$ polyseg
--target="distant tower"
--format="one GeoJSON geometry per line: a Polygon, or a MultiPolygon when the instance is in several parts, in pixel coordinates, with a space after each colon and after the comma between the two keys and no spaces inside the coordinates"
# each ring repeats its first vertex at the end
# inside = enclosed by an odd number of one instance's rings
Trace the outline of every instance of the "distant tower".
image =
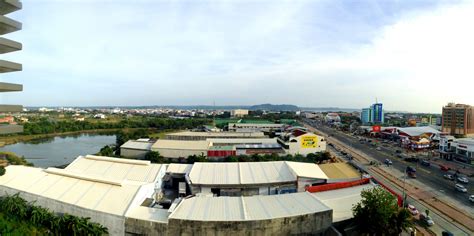
{"type": "MultiPolygon", "coordinates": [[[[22,9],[22,3],[17,0],[0,0],[0,35],[4,35],[16,31],[21,30],[22,24],[5,16],[10,13],[22,9]]],[[[3,54],[21,50],[22,48],[22,44],[18,42],[0,37],[0,54],[3,54]]],[[[4,73],[20,71],[22,70],[22,65],[20,64],[4,60],[0,60],[0,73],[4,73]]],[[[23,86],[19,84],[0,82],[0,92],[17,92],[23,90],[23,86]]],[[[0,125],[0,134],[18,133],[23,132],[23,127],[19,125],[0,125]]],[[[23,106],[19,105],[0,105],[0,114],[20,112],[23,110],[23,106]]]]}

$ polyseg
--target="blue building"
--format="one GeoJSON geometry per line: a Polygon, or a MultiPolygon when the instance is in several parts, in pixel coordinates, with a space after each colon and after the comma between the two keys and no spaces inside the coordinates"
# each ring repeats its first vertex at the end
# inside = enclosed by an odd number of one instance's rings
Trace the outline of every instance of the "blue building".
{"type": "Polygon", "coordinates": [[[373,104],[371,108],[372,108],[372,122],[375,124],[382,124],[384,123],[384,119],[383,104],[381,103],[376,103],[374,104],[373,104]]]}
{"type": "Polygon", "coordinates": [[[361,116],[361,120],[363,125],[378,124],[383,124],[384,122],[384,117],[383,104],[381,103],[376,103],[367,108],[362,109],[361,116]]]}
{"type": "Polygon", "coordinates": [[[361,117],[361,121],[363,125],[372,123],[372,109],[370,108],[364,108],[363,110],[362,108],[361,117]]]}

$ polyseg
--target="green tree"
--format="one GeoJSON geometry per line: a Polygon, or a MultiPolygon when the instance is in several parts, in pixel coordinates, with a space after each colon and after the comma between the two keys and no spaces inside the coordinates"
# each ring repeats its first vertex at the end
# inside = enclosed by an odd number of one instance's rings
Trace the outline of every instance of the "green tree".
{"type": "Polygon", "coordinates": [[[145,156],[145,160],[148,160],[152,162],[153,163],[163,163],[164,161],[164,157],[157,151],[149,151],[145,156]]]}
{"type": "Polygon", "coordinates": [[[110,157],[114,156],[114,149],[108,145],[107,145],[100,149],[100,150],[98,154],[100,156],[106,156],[110,157]]]}
{"type": "Polygon", "coordinates": [[[379,187],[377,187],[370,189],[361,192],[362,200],[353,207],[354,221],[356,227],[359,232],[364,235],[399,235],[402,231],[410,226],[412,221],[409,214],[406,209],[399,209],[396,198],[383,188],[379,187]]]}
{"type": "Polygon", "coordinates": [[[0,176],[2,176],[6,173],[6,169],[2,166],[0,166],[0,176]]]}

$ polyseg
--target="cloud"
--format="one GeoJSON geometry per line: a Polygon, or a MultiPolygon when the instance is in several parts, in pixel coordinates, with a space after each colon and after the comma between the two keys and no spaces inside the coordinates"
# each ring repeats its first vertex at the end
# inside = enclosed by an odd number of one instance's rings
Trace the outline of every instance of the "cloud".
{"type": "Polygon", "coordinates": [[[22,52],[7,54],[4,58],[23,62],[24,72],[3,76],[3,80],[22,82],[26,92],[4,96],[4,102],[34,105],[130,105],[197,104],[228,104],[289,103],[305,106],[365,107],[378,97],[391,110],[402,110],[439,112],[441,106],[450,100],[474,104],[473,97],[468,94],[472,72],[469,64],[473,49],[472,43],[473,33],[469,25],[474,15],[473,3],[443,4],[406,3],[369,1],[358,2],[336,1],[276,1],[203,2],[195,3],[175,1],[31,1],[23,0],[24,9],[10,16],[23,22],[24,30],[7,36],[25,44],[22,52]],[[461,86],[448,89],[450,83],[461,86]]]}

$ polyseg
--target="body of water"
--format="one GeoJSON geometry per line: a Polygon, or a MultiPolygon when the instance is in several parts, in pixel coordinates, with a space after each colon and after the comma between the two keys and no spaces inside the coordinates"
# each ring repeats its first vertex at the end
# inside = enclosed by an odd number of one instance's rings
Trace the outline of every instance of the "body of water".
{"type": "Polygon", "coordinates": [[[58,166],[71,163],[76,157],[81,155],[94,154],[100,151],[100,149],[106,145],[115,144],[116,139],[116,135],[79,134],[79,135],[50,138],[18,143],[12,145],[8,145],[0,148],[0,151],[7,151],[16,153],[19,156],[24,156],[26,160],[38,167],[45,167],[58,166]]]}

